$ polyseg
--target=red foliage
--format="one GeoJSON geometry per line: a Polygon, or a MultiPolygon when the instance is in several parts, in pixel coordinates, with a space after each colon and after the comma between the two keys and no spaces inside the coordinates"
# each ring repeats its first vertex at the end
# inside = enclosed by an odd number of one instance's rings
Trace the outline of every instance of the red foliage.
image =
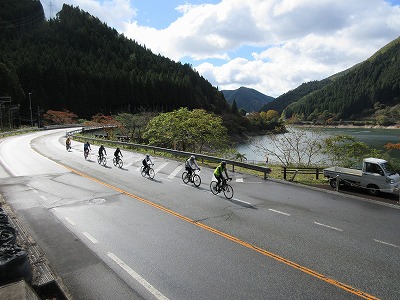
{"type": "Polygon", "coordinates": [[[60,111],[48,110],[43,116],[47,121],[53,124],[76,124],[76,121],[77,115],[67,110],[60,111]]]}
{"type": "Polygon", "coordinates": [[[396,149],[400,150],[400,143],[395,144],[391,143],[389,143],[384,146],[386,149],[396,149]]]}

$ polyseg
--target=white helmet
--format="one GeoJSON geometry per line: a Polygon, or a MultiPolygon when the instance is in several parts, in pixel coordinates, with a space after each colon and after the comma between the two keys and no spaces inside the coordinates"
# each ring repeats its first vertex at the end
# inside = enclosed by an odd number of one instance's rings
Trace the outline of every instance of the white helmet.
{"type": "Polygon", "coordinates": [[[191,155],[190,157],[190,161],[191,159],[192,161],[195,160],[195,156],[193,155],[191,155]]]}

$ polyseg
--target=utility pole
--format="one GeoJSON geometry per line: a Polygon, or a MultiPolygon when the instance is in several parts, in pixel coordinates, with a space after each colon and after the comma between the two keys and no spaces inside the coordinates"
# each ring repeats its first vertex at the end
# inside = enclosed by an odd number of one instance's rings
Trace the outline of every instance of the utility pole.
{"type": "Polygon", "coordinates": [[[31,100],[31,94],[33,93],[29,93],[29,103],[30,113],[31,127],[33,127],[32,111],[31,100]]]}

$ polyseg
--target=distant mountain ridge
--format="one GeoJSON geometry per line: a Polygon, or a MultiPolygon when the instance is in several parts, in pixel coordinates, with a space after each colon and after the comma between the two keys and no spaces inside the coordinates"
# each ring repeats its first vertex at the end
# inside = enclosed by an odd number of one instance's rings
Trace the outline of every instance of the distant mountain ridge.
{"type": "Polygon", "coordinates": [[[243,109],[247,112],[256,112],[260,110],[264,105],[274,100],[275,98],[266,95],[254,89],[249,88],[245,87],[241,87],[235,90],[221,90],[227,102],[228,102],[231,106],[235,99],[238,108],[243,109]]]}
{"type": "Polygon", "coordinates": [[[326,120],[330,118],[336,120],[355,120],[368,117],[373,119],[379,115],[390,122],[395,122],[400,119],[400,78],[399,74],[400,64],[400,36],[383,47],[365,61],[357,64],[350,68],[319,81],[313,81],[302,84],[298,87],[278,97],[273,101],[263,106],[260,111],[276,110],[289,119],[294,117],[298,119],[312,121],[318,119],[326,120]]]}
{"type": "MultiPolygon", "coordinates": [[[[287,106],[284,111],[285,118],[290,118],[295,117],[309,121],[321,118],[326,119],[326,118],[354,120],[365,117],[374,115],[377,111],[386,108],[400,105],[400,78],[399,74],[400,66],[400,37],[385,45],[368,59],[343,72],[329,78],[331,83],[303,97],[287,106]]],[[[396,122],[399,116],[398,113],[388,115],[382,111],[382,113],[396,122]]]]}

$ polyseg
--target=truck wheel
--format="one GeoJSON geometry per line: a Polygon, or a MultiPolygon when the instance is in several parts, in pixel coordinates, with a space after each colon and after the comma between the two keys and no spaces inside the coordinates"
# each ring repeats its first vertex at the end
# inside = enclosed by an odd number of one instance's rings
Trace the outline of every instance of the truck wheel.
{"type": "Polygon", "coordinates": [[[330,178],[329,180],[330,186],[334,189],[336,189],[336,178],[330,178]]]}
{"type": "Polygon", "coordinates": [[[369,185],[367,186],[368,192],[370,195],[375,196],[379,194],[380,192],[379,188],[375,185],[369,185]]]}

